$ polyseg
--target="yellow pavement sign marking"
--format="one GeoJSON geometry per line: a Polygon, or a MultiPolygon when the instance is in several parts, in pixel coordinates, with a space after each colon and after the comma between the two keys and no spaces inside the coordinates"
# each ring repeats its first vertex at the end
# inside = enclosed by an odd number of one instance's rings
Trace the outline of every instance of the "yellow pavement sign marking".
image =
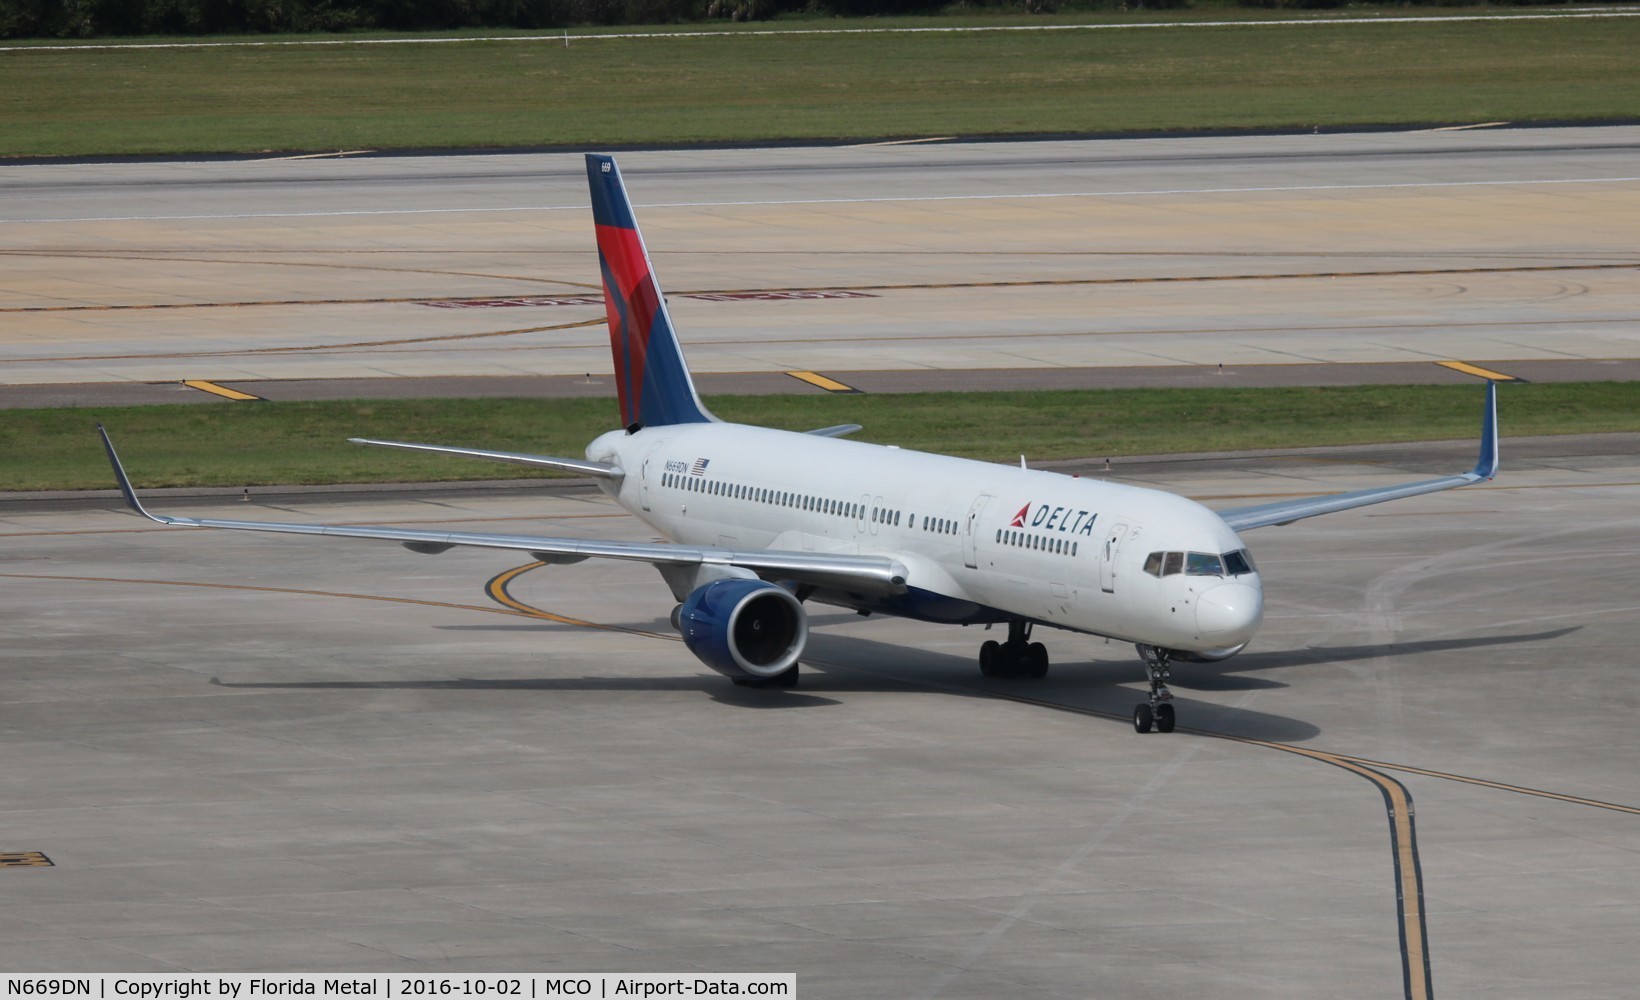
{"type": "Polygon", "coordinates": [[[54,863],[45,855],[40,852],[0,852],[0,868],[27,867],[54,867],[54,863]]]}
{"type": "Polygon", "coordinates": [[[785,374],[830,392],[849,393],[855,393],[859,390],[811,371],[789,371],[785,374]]]}
{"type": "Polygon", "coordinates": [[[1517,377],[1458,361],[1439,361],[1435,363],[1452,370],[1486,379],[1497,381],[1520,381],[1517,377]]]}
{"type": "Polygon", "coordinates": [[[183,380],[184,385],[233,400],[248,401],[254,401],[263,400],[261,397],[223,386],[204,380],[183,380]]]}

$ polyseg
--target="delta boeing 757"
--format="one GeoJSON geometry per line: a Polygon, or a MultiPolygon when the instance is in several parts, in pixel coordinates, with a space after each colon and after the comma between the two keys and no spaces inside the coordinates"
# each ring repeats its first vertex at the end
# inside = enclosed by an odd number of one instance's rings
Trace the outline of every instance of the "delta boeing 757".
{"type": "Polygon", "coordinates": [[[1490,480],[1498,466],[1495,384],[1487,383],[1478,463],[1470,472],[1404,484],[1216,512],[1172,493],[846,440],[857,424],[797,433],[723,422],[710,413],[697,396],[615,160],[591,154],[586,159],[622,425],[592,441],[583,460],[424,444],[352,439],[361,444],[491,460],[589,475],[615,501],[671,544],[159,516],[143,508],[107,436],[99,429],[125,500],[135,511],[161,524],[395,541],[426,555],[465,545],[523,552],[554,565],[604,558],[653,564],[678,603],[671,617],[691,654],[738,685],[792,687],[808,636],[806,605],[810,602],[937,623],[1006,626],[1007,641],[984,641],[977,658],[987,678],[1042,678],[1050,666],[1045,646],[1030,639],[1040,625],[1135,644],[1148,677],[1149,696],[1133,710],[1136,731],[1172,731],[1176,720],[1167,683],[1172,662],[1220,661],[1241,651],[1260,626],[1264,606],[1260,574],[1238,532],[1490,480]]]}

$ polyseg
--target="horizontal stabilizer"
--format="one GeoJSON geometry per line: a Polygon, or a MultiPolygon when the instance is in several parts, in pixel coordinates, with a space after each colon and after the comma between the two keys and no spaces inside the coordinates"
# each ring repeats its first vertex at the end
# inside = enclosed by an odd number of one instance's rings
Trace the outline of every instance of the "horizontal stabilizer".
{"type": "Polygon", "coordinates": [[[810,430],[805,433],[810,435],[826,437],[841,437],[853,434],[863,429],[862,425],[851,423],[810,430]]]}
{"type": "Polygon", "coordinates": [[[618,481],[624,477],[624,471],[615,466],[583,459],[572,459],[497,451],[357,438],[350,438],[349,442],[365,445],[481,459],[579,474],[618,481]]]}

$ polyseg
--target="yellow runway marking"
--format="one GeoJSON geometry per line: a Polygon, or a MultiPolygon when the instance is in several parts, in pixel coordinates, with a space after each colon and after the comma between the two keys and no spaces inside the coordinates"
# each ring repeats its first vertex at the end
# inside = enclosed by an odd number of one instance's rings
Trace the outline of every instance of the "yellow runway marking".
{"type": "Polygon", "coordinates": [[[1485,379],[1496,381],[1524,381],[1516,377],[1459,361],[1442,360],[1435,363],[1438,365],[1462,373],[1476,376],[1485,379]]]}
{"type": "Polygon", "coordinates": [[[54,863],[44,854],[40,852],[0,852],[0,868],[43,867],[54,867],[54,863]]]}
{"type": "Polygon", "coordinates": [[[207,380],[183,380],[183,385],[232,400],[241,401],[262,401],[263,397],[258,396],[223,386],[207,380]]]}
{"type": "Polygon", "coordinates": [[[786,374],[799,380],[830,392],[839,393],[858,393],[859,390],[811,371],[787,371],[786,374]]]}

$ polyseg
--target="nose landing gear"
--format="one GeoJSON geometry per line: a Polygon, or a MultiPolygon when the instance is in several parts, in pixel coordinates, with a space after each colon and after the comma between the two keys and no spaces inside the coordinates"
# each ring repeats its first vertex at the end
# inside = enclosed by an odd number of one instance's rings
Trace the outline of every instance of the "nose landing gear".
{"type": "Polygon", "coordinates": [[[1165,733],[1172,732],[1175,727],[1175,711],[1171,703],[1172,695],[1164,682],[1170,678],[1171,651],[1146,644],[1137,644],[1136,648],[1145,666],[1149,687],[1148,701],[1135,706],[1133,717],[1134,729],[1139,733],[1149,733],[1153,726],[1159,732],[1165,733]]]}
{"type": "Polygon", "coordinates": [[[1049,664],[1048,652],[1043,644],[1029,641],[1032,625],[1028,622],[1010,622],[1008,640],[1003,644],[990,639],[981,645],[979,657],[981,673],[985,677],[1041,679],[1047,675],[1049,664]]]}

